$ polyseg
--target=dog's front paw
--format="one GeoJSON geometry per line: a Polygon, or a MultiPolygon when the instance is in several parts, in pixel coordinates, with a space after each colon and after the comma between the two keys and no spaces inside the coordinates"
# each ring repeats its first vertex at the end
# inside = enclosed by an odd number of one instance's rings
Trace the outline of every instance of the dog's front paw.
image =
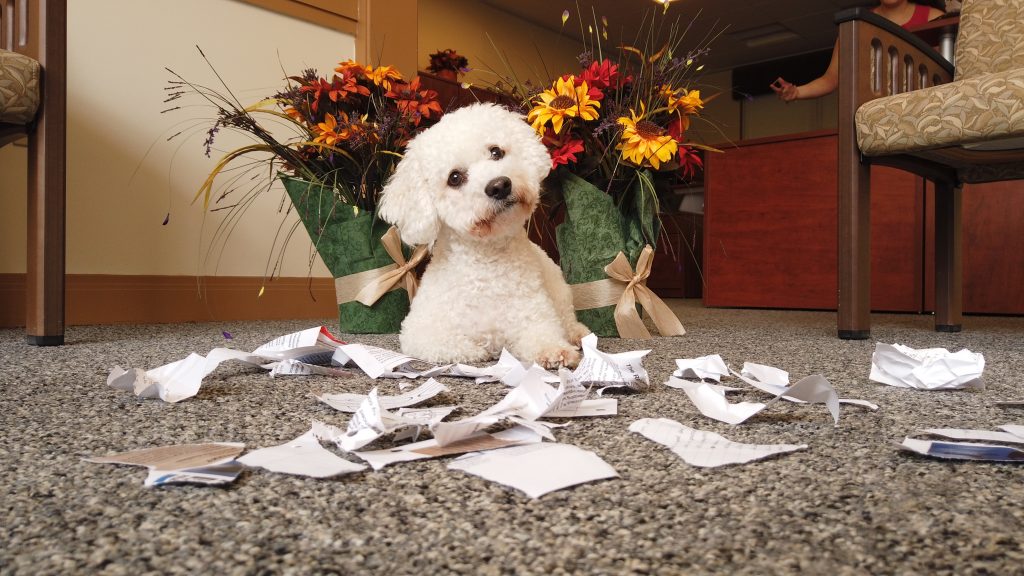
{"type": "Polygon", "coordinates": [[[575,346],[580,346],[582,339],[593,331],[585,325],[577,321],[573,321],[567,328],[567,335],[569,342],[575,346]]]}
{"type": "Polygon", "coordinates": [[[571,347],[556,347],[542,351],[534,361],[546,369],[556,369],[560,367],[573,368],[577,366],[581,358],[580,352],[576,349],[571,347]]]}

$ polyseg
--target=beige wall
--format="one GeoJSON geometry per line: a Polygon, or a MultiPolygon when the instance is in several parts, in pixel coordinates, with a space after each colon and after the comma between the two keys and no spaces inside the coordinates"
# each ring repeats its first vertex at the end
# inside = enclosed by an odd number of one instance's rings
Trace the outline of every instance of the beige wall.
{"type": "Polygon", "coordinates": [[[425,71],[429,63],[429,54],[444,49],[450,48],[467,57],[472,71],[462,79],[477,86],[490,86],[507,73],[501,56],[495,49],[495,45],[504,53],[520,81],[530,80],[545,86],[550,80],[564,71],[573,71],[579,68],[577,57],[582,50],[582,45],[568,37],[535,26],[524,20],[493,8],[483,2],[462,0],[419,0],[419,37],[420,69],[425,71]]]}
{"type": "MultiPolygon", "coordinates": [[[[194,107],[163,115],[164,88],[170,76],[165,66],[193,81],[214,87],[216,80],[196,50],[197,43],[241,100],[252,103],[282,87],[283,69],[291,74],[311,66],[326,72],[339,60],[354,57],[354,41],[351,36],[279,15],[233,0],[178,0],[171,2],[151,0],[74,0],[68,3],[68,66],[67,269],[68,273],[177,275],[202,274],[262,276],[282,215],[277,212],[282,194],[275,190],[253,205],[233,232],[215,270],[212,263],[200,270],[210,234],[220,217],[203,218],[202,208],[189,202],[215,161],[204,157],[202,144],[211,116],[210,107],[194,107]],[[187,133],[168,143],[166,137],[181,129],[187,133]],[[160,226],[169,208],[172,214],[168,226],[160,226]]],[[[0,150],[0,194],[5,199],[5,210],[0,211],[0,240],[4,244],[0,273],[25,271],[24,179],[17,175],[25,170],[24,149],[9,146],[0,150]]],[[[297,234],[282,272],[286,276],[305,276],[310,243],[306,234],[297,234]]],[[[233,148],[241,142],[218,138],[220,148],[233,148]]],[[[319,262],[312,271],[317,276],[328,275],[319,262]]]]}

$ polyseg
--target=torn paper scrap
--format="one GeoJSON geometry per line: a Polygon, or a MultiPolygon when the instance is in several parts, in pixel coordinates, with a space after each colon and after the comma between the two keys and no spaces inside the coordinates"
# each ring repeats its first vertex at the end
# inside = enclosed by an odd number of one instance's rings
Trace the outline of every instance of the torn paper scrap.
{"type": "Polygon", "coordinates": [[[401,353],[373,346],[360,344],[347,344],[338,347],[333,356],[333,362],[343,366],[352,361],[371,378],[376,379],[381,377],[390,378],[414,378],[436,376],[448,371],[449,366],[436,366],[401,353]]]}
{"type": "MultiPolygon", "coordinates": [[[[378,395],[377,399],[382,409],[389,410],[411,406],[424,402],[449,389],[432,377],[414,390],[395,396],[378,395]]],[[[351,413],[356,412],[368,396],[354,393],[341,393],[339,394],[322,394],[316,397],[321,401],[339,411],[351,413]]]]}
{"type": "Polygon", "coordinates": [[[690,428],[670,419],[655,419],[648,418],[634,421],[628,429],[667,447],[689,464],[701,467],[713,467],[751,462],[778,454],[796,451],[808,448],[806,444],[794,445],[788,444],[758,445],[733,442],[713,432],[690,428]]]}
{"type": "Polygon", "coordinates": [[[642,365],[642,360],[651,350],[644,350],[619,353],[606,353],[597,349],[598,337],[591,333],[583,338],[581,342],[583,357],[573,374],[580,382],[601,385],[600,393],[609,390],[639,392],[649,389],[650,385],[648,374],[642,365]]]}
{"type": "Polygon", "coordinates": [[[748,402],[731,403],[726,399],[724,391],[708,383],[682,380],[671,376],[666,385],[683,390],[697,409],[704,415],[710,418],[733,425],[740,424],[764,409],[767,405],[762,403],[748,402]]]}
{"type": "Polygon", "coordinates": [[[233,462],[245,447],[243,443],[202,443],[156,447],[86,458],[85,461],[96,463],[107,463],[144,466],[150,469],[150,473],[145,482],[146,487],[177,483],[192,483],[216,485],[233,482],[243,467],[233,462]]]}
{"type": "Polygon", "coordinates": [[[817,375],[807,377],[792,386],[783,388],[781,392],[766,403],[752,402],[731,403],[726,399],[724,390],[710,383],[682,380],[671,376],[666,385],[683,390],[701,413],[708,417],[733,425],[742,423],[783,397],[800,403],[825,404],[833,418],[834,423],[838,424],[839,412],[838,396],[825,378],[817,375]]]}
{"type": "Polygon", "coordinates": [[[1016,436],[1024,438],[1024,425],[1010,424],[1006,424],[998,427],[1016,436]]]}
{"type": "Polygon", "coordinates": [[[572,445],[556,443],[540,443],[501,449],[475,454],[469,454],[450,463],[448,469],[462,471],[520,490],[532,498],[537,498],[550,492],[589,482],[618,477],[618,472],[596,454],[572,445]]]}
{"type": "MultiPolygon", "coordinates": [[[[686,384],[700,384],[701,382],[691,380],[687,380],[677,377],[673,373],[673,377],[663,383],[664,385],[682,390],[686,384]]],[[[742,390],[741,388],[727,386],[704,381],[703,383],[710,388],[723,394],[723,395],[729,392],[736,392],[742,390]]]]}
{"type": "Polygon", "coordinates": [[[1024,400],[1017,401],[998,401],[993,404],[998,407],[1007,408],[1024,408],[1024,400]]]}
{"type": "Polygon", "coordinates": [[[341,449],[347,452],[355,451],[388,434],[394,434],[400,439],[417,436],[420,430],[426,427],[419,417],[406,418],[399,414],[384,409],[378,400],[377,389],[373,388],[349,421],[347,429],[343,430],[314,420],[313,427],[314,434],[321,440],[333,442],[341,449]],[[414,428],[410,433],[405,429],[414,428]]]}
{"type": "Polygon", "coordinates": [[[434,438],[393,448],[370,451],[357,451],[352,453],[368,463],[375,471],[391,464],[487,450],[540,442],[544,438],[532,429],[522,426],[517,426],[491,434],[483,433],[476,434],[445,446],[440,446],[434,438]]]}
{"type": "Polygon", "coordinates": [[[1021,434],[1017,434],[1013,432],[1014,428],[1011,424],[1002,427],[1005,431],[976,430],[970,429],[938,428],[933,428],[920,430],[920,433],[933,435],[956,440],[967,440],[987,442],[1000,442],[1007,443],[1024,444],[1024,430],[1020,430],[1021,434]]]}
{"type": "Polygon", "coordinates": [[[984,385],[981,379],[985,362],[983,355],[963,349],[953,354],[944,348],[914,349],[898,344],[891,345],[877,342],[871,362],[870,380],[897,387],[933,390],[964,389],[983,389],[984,385]]]}
{"type": "Polygon", "coordinates": [[[712,380],[716,382],[721,382],[721,377],[729,374],[729,370],[721,356],[716,354],[689,359],[676,359],[677,369],[672,375],[678,378],[695,378],[701,380],[712,380]]]}
{"type": "Polygon", "coordinates": [[[336,377],[351,377],[355,375],[347,370],[335,367],[307,363],[292,359],[287,359],[271,363],[260,366],[269,370],[270,377],[285,376],[299,376],[320,375],[336,377]]]}
{"type": "Polygon", "coordinates": [[[308,364],[329,365],[335,350],[344,343],[323,326],[317,326],[275,338],[252,351],[253,355],[269,359],[292,359],[308,364]]]}
{"type": "Polygon", "coordinates": [[[259,467],[274,472],[318,478],[327,478],[364,470],[366,466],[345,460],[321,446],[312,429],[291,441],[281,445],[254,450],[237,459],[247,467],[259,467]]]}
{"type": "MultiPolygon", "coordinates": [[[[790,388],[788,372],[774,367],[755,363],[745,362],[740,373],[731,370],[733,375],[753,387],[788,401],[800,403],[812,401],[798,396],[791,392],[786,391],[790,388]]],[[[798,384],[809,378],[817,384],[813,385],[804,382],[802,387],[797,389],[809,393],[813,387],[822,390],[830,389],[834,391],[830,383],[822,375],[813,375],[800,380],[798,384]]],[[[879,406],[867,400],[839,398],[837,394],[838,403],[857,405],[873,410],[877,410],[879,406]]],[[[838,420],[838,406],[833,416],[838,420]]],[[[830,393],[822,392],[830,398],[830,393]]]]}
{"type": "Polygon", "coordinates": [[[945,459],[974,460],[1000,462],[1009,462],[1024,463],[1024,450],[1007,446],[988,444],[960,442],[942,442],[917,439],[907,437],[900,446],[901,449],[922,455],[945,459]]]}

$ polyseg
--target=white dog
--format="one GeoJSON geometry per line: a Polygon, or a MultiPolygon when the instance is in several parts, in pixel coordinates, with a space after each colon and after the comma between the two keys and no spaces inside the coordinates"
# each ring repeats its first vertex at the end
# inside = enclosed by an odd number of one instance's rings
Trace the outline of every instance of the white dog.
{"type": "Polygon", "coordinates": [[[430,262],[400,332],[402,352],[434,363],[475,362],[496,358],[504,346],[521,360],[534,361],[546,367],[575,366],[580,358],[577,346],[589,330],[575,319],[571,292],[556,264],[528,238],[525,224],[539,202],[541,183],[550,170],[550,157],[537,136],[521,116],[493,104],[475,104],[446,114],[437,124],[415,137],[381,195],[380,216],[398,227],[405,243],[432,245],[430,262]]]}

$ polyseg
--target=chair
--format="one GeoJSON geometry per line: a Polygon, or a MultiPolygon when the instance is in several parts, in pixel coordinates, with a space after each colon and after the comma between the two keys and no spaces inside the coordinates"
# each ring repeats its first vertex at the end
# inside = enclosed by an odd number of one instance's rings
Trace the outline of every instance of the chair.
{"type": "Polygon", "coordinates": [[[64,343],[65,313],[65,231],[66,85],[66,0],[0,0],[0,146],[28,136],[28,225],[26,293],[26,340],[33,345],[59,345],[64,343]]]}
{"type": "Polygon", "coordinates": [[[935,330],[947,332],[961,331],[962,313],[961,208],[962,184],[1024,179],[1024,0],[963,0],[957,41],[955,68],[923,42],[883,18],[863,9],[842,11],[835,16],[839,26],[838,259],[838,337],[845,339],[870,338],[870,256],[869,252],[870,164],[881,164],[913,172],[935,183],[935,330]]]}

